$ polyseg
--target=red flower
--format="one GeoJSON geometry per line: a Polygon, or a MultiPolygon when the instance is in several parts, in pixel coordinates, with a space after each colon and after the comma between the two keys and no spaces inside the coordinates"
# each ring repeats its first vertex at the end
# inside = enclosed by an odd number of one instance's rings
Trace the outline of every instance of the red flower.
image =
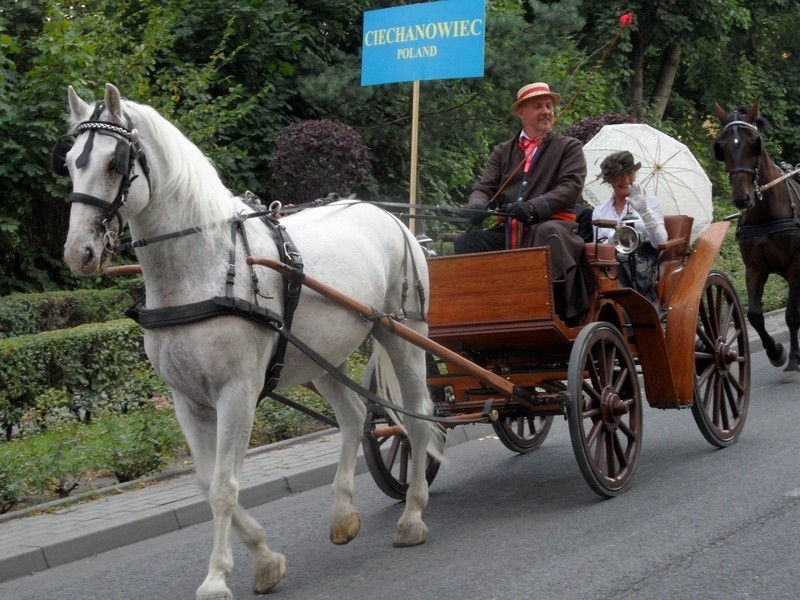
{"type": "Polygon", "coordinates": [[[629,27],[634,21],[634,16],[632,12],[627,13],[623,14],[619,17],[619,25],[624,28],[629,27]]]}

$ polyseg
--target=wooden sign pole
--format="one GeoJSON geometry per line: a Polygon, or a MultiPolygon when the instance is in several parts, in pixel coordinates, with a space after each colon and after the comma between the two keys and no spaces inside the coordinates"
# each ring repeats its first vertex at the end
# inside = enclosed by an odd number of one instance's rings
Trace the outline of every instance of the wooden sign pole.
{"type": "Polygon", "coordinates": [[[418,136],[419,114],[419,106],[420,84],[418,79],[413,82],[412,108],[411,131],[411,147],[410,170],[409,193],[409,213],[411,217],[409,220],[409,227],[412,233],[416,235],[416,220],[413,216],[416,214],[417,194],[417,183],[418,175],[417,171],[418,155],[418,136]]]}

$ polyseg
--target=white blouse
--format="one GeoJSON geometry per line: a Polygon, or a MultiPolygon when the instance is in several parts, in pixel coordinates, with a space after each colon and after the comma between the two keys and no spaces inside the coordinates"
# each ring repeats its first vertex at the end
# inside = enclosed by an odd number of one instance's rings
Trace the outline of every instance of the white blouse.
{"type": "MultiPolygon", "coordinates": [[[[659,202],[655,196],[647,195],[646,200],[649,209],[656,217],[658,222],[657,226],[647,230],[641,217],[626,201],[622,215],[616,211],[613,197],[607,202],[594,208],[591,220],[613,220],[618,222],[624,218],[632,220],[632,224],[635,228],[652,246],[656,247],[667,241],[667,234],[664,224],[663,212],[659,202]]],[[[614,233],[614,228],[593,227],[595,241],[610,243],[614,233]]]]}

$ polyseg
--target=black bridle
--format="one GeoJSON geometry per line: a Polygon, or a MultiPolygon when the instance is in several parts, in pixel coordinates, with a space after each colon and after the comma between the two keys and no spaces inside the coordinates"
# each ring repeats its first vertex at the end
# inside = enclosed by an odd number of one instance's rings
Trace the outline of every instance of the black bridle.
{"type": "Polygon", "coordinates": [[[124,224],[119,212],[126,203],[131,185],[139,176],[135,171],[135,165],[138,160],[150,188],[150,173],[145,154],[140,145],[137,129],[133,128],[129,115],[123,114],[128,127],[98,119],[105,108],[104,101],[98,101],[89,120],[79,123],[76,132],[60,137],[53,150],[52,162],[55,173],[62,176],[70,176],[66,163],[66,156],[73,145],[69,140],[88,132],[88,138],[82,152],[75,161],[75,168],[80,169],[88,164],[93,147],[95,134],[107,135],[117,138],[112,167],[122,177],[115,197],[111,202],[89,194],[70,192],[64,200],[68,203],[76,202],[99,207],[107,212],[101,222],[103,229],[103,245],[105,250],[111,253],[116,251],[124,224]],[[117,220],[118,225],[115,231],[108,227],[113,219],[117,220]]]}
{"type": "MultiPolygon", "coordinates": [[[[752,123],[742,120],[738,111],[733,111],[732,120],[724,126],[714,145],[715,159],[725,161],[725,153],[721,140],[730,132],[733,136],[734,149],[740,149],[741,139],[739,128],[741,127],[753,133],[755,137],[753,152],[755,156],[755,162],[753,170],[740,166],[728,170],[729,177],[738,173],[744,173],[752,176],[755,195],[757,203],[764,201],[762,191],[774,185],[774,181],[764,185],[760,186],[759,172],[763,151],[763,140],[759,129],[752,123]]],[[[789,201],[792,217],[784,219],[778,219],[764,223],[743,225],[741,221],[747,208],[742,209],[738,216],[738,223],[736,233],[737,240],[791,230],[796,230],[800,225],[800,218],[793,197],[797,200],[797,191],[787,179],[787,184],[789,192],[789,201]]],[[[741,162],[741,155],[737,159],[741,162]]]]}
{"type": "Polygon", "coordinates": [[[714,144],[715,159],[725,161],[725,155],[721,140],[730,132],[733,136],[734,148],[739,148],[741,143],[741,137],[739,128],[742,127],[752,132],[755,136],[755,145],[754,149],[755,159],[755,164],[753,169],[747,168],[740,166],[728,170],[729,177],[739,173],[743,173],[751,175],[753,179],[753,184],[758,202],[762,200],[762,195],[759,182],[759,172],[763,143],[761,135],[757,127],[751,123],[741,119],[738,111],[734,111],[733,116],[733,120],[725,125],[722,131],[714,144]]]}

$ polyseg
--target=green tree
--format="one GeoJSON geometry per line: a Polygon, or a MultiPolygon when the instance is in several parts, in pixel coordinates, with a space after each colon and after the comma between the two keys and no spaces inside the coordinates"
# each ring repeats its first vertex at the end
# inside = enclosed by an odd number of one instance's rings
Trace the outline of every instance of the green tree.
{"type": "MultiPolygon", "coordinates": [[[[356,129],[369,150],[371,175],[358,192],[375,200],[408,198],[411,83],[360,87],[361,27],[363,11],[407,4],[398,0],[241,0],[100,0],[90,3],[65,4],[60,0],[17,0],[0,7],[0,234],[0,293],[78,285],[61,266],[61,251],[69,208],[61,200],[69,185],[50,174],[50,151],[56,138],[65,131],[65,87],[71,83],[84,98],[97,97],[106,81],[115,83],[128,98],[150,104],[171,120],[214,161],[228,187],[238,192],[248,188],[266,199],[273,184],[270,162],[276,134],[296,121],[329,119],[338,121],[356,129]]],[[[800,159],[800,110],[794,97],[800,80],[798,40],[792,29],[800,17],[800,7],[792,0],[710,0],[704,3],[628,0],[601,4],[588,0],[495,0],[487,3],[485,76],[481,78],[421,82],[418,198],[425,203],[462,202],[493,145],[512,134],[518,123],[508,110],[517,89],[530,81],[545,80],[565,96],[557,127],[563,129],[584,118],[613,113],[630,113],[682,138],[710,165],[710,140],[714,126],[708,116],[715,100],[729,107],[758,99],[771,122],[770,152],[794,163],[800,159]],[[636,17],[632,28],[620,29],[618,16],[631,10],[636,17]]]]}
{"type": "Polygon", "coordinates": [[[66,86],[71,83],[84,98],[94,98],[107,80],[116,84],[129,98],[151,104],[171,119],[213,159],[231,187],[256,189],[266,181],[270,144],[275,132],[290,122],[289,105],[294,90],[287,82],[300,49],[310,46],[311,25],[301,22],[302,10],[287,2],[171,1],[167,2],[116,0],[66,6],[55,0],[44,2],[22,1],[12,3],[0,13],[0,63],[4,100],[0,115],[0,187],[6,191],[0,204],[0,233],[2,264],[0,291],[48,289],[67,282],[76,283],[61,267],[61,248],[68,223],[68,208],[61,200],[69,185],[50,174],[50,151],[56,138],[64,132],[66,86]]]}
{"type": "Polygon", "coordinates": [[[633,12],[634,20],[623,45],[625,53],[624,59],[618,56],[609,62],[609,67],[625,75],[625,91],[626,103],[630,109],[649,113],[657,119],[665,117],[668,102],[675,88],[686,55],[692,55],[699,40],[708,39],[718,41],[727,37],[734,26],[747,18],[746,10],[741,6],[741,0],[710,0],[701,3],[672,0],[660,0],[656,2],[638,0],[597,5],[589,2],[583,3],[583,15],[595,14],[594,27],[587,30],[587,39],[594,40],[597,32],[606,29],[624,13],[633,12]]]}

